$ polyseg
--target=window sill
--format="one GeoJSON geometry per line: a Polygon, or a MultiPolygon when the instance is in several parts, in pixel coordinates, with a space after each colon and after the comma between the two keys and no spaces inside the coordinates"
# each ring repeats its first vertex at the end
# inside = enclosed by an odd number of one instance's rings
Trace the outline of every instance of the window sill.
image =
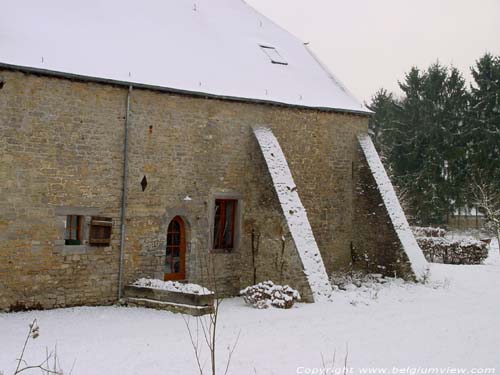
{"type": "Polygon", "coordinates": [[[87,252],[87,246],[85,245],[64,245],[62,246],[61,247],[61,254],[64,255],[74,255],[83,254],[87,252]]]}

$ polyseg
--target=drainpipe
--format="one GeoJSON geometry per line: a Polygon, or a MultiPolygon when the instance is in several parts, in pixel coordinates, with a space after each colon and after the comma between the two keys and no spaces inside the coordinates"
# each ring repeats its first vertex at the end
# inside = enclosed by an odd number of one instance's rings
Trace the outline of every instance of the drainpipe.
{"type": "Polygon", "coordinates": [[[130,99],[133,87],[130,85],[128,89],[126,103],[125,129],[124,136],[123,166],[122,192],[121,207],[121,224],[120,247],[119,261],[118,284],[118,300],[122,299],[123,270],[125,245],[126,227],[126,205],[127,199],[128,177],[128,136],[130,116],[130,99]]]}

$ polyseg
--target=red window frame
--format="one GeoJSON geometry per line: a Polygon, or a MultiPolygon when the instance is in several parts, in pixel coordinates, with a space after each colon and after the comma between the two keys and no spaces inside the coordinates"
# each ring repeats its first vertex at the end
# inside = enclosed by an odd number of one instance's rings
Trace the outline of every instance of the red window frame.
{"type": "Polygon", "coordinates": [[[236,215],[238,200],[236,199],[216,199],[215,202],[214,223],[213,244],[213,250],[224,250],[229,251],[234,249],[236,224],[236,215]],[[229,228],[227,228],[225,224],[229,216],[229,228]],[[229,229],[230,235],[228,240],[225,234],[229,229]],[[228,204],[229,202],[233,203],[231,208],[228,209],[228,204]]]}
{"type": "Polygon", "coordinates": [[[169,225],[167,231],[166,262],[170,264],[170,272],[165,272],[164,276],[164,280],[184,280],[186,272],[185,271],[185,255],[186,249],[185,226],[184,221],[181,217],[177,216],[172,219],[169,225]],[[179,249],[180,267],[179,273],[174,272],[173,266],[174,262],[173,261],[175,249],[179,249]],[[179,242],[171,242],[175,237],[176,233],[178,236],[179,242]],[[175,222],[178,226],[178,231],[175,227],[175,222]]]}

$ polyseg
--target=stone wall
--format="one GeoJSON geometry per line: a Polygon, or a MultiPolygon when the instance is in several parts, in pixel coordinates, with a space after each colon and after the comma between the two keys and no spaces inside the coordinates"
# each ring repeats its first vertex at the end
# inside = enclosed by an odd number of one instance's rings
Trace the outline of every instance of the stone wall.
{"type": "Polygon", "coordinates": [[[408,257],[405,252],[395,230],[373,176],[361,148],[357,146],[357,153],[354,163],[355,175],[353,187],[354,202],[353,235],[351,255],[354,269],[372,273],[377,273],[392,277],[402,277],[413,280],[414,276],[408,257]]]}
{"type": "Polygon", "coordinates": [[[119,224],[122,152],[126,91],[109,86],[75,83],[70,81],[22,74],[18,72],[0,71],[6,82],[0,92],[0,308],[8,308],[12,305],[31,307],[49,307],[111,303],[116,299],[118,264],[119,224]],[[72,208],[74,213],[83,215],[99,212],[114,219],[112,246],[106,248],[85,246],[76,247],[64,246],[64,232],[63,219],[56,210],[61,207],[72,208]]]}
{"type": "MultiPolygon", "coordinates": [[[[207,284],[204,270],[213,258],[218,290],[223,294],[233,294],[253,282],[251,233],[258,248],[256,259],[257,282],[268,279],[278,282],[289,283],[307,296],[307,285],[261,153],[252,132],[252,125],[264,125],[273,129],[287,158],[328,272],[350,269],[351,263],[351,242],[357,232],[353,233],[354,209],[353,180],[358,172],[353,166],[357,156],[355,133],[367,131],[367,117],[280,106],[202,98],[134,88],[131,94],[131,111],[129,127],[129,184],[127,206],[124,282],[128,283],[139,277],[162,277],[167,226],[171,218],[179,214],[187,223],[188,250],[186,264],[188,281],[207,284]],[[211,214],[215,196],[222,193],[238,196],[241,207],[239,247],[231,253],[211,253],[211,214]],[[140,183],[144,175],[148,178],[147,188],[143,192],[140,183]],[[281,262],[284,247],[283,268],[281,262]]],[[[117,299],[123,154],[127,88],[23,73],[18,71],[0,70],[5,82],[0,95],[0,307],[8,309],[11,305],[48,307],[112,303],[117,299]],[[112,243],[110,247],[68,246],[63,244],[62,212],[69,210],[88,218],[96,213],[113,219],[112,243]]]]}

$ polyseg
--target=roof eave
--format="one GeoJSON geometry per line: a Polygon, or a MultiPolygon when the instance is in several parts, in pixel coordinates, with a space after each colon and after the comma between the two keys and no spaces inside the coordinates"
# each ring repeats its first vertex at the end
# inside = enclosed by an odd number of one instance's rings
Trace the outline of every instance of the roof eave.
{"type": "Polygon", "coordinates": [[[56,77],[79,81],[91,82],[108,84],[117,86],[130,87],[153,90],[163,92],[213,99],[262,104],[282,106],[291,108],[315,110],[319,111],[343,113],[365,116],[370,116],[374,113],[368,110],[356,110],[339,108],[301,105],[269,100],[241,97],[221,95],[203,92],[186,90],[168,87],[109,79],[64,72],[32,67],[18,65],[0,62],[0,68],[17,71],[20,71],[35,74],[56,77]]]}

